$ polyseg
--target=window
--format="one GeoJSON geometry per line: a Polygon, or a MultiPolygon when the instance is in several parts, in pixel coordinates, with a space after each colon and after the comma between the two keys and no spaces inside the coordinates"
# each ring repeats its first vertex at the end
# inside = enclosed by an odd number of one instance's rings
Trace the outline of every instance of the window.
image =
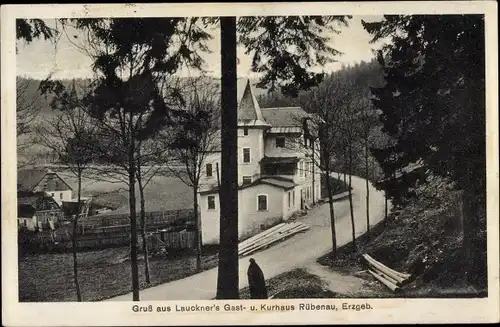
{"type": "Polygon", "coordinates": [[[248,134],[248,127],[244,127],[243,132],[244,136],[247,136],[248,134]]]}
{"type": "Polygon", "coordinates": [[[63,198],[63,192],[61,192],[60,195],[60,200],[64,199],[63,198]]]}
{"type": "Polygon", "coordinates": [[[53,192],[51,192],[51,196],[54,197],[55,195],[55,193],[53,192]]]}
{"type": "Polygon", "coordinates": [[[243,162],[245,163],[249,163],[250,161],[250,148],[243,148],[243,162]]]}
{"type": "Polygon", "coordinates": [[[292,204],[295,208],[295,190],[293,190],[292,193],[292,204]]]}
{"type": "Polygon", "coordinates": [[[212,164],[206,164],[206,176],[208,177],[212,177],[212,164]]]}
{"type": "Polygon", "coordinates": [[[258,195],[258,210],[261,211],[266,211],[268,209],[267,206],[267,195],[258,195]]]}
{"type": "Polygon", "coordinates": [[[279,148],[284,148],[285,146],[285,137],[276,137],[276,147],[279,148]]]}
{"type": "Polygon", "coordinates": [[[211,210],[215,210],[215,196],[208,196],[208,209],[211,210]]]}
{"type": "Polygon", "coordinates": [[[288,192],[288,206],[290,209],[291,205],[291,192],[288,192]]]}
{"type": "Polygon", "coordinates": [[[250,176],[243,176],[243,185],[248,185],[252,183],[252,177],[250,176]]]}

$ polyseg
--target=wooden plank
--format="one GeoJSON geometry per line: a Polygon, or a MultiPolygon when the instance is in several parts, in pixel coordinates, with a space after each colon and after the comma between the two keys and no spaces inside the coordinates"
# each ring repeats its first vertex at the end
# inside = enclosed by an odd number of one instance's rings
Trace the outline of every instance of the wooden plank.
{"type": "Polygon", "coordinates": [[[244,252],[240,253],[241,256],[245,256],[263,249],[279,241],[292,236],[300,232],[307,230],[308,229],[298,229],[300,230],[295,230],[285,234],[278,235],[274,238],[270,239],[265,243],[260,244],[260,245],[250,249],[244,251],[244,252]]]}
{"type": "Polygon", "coordinates": [[[402,282],[406,279],[408,279],[411,275],[400,273],[390,268],[378,261],[374,259],[370,256],[368,254],[364,254],[363,256],[367,261],[372,263],[376,266],[381,270],[390,275],[394,278],[401,281],[402,282]]]}
{"type": "Polygon", "coordinates": [[[268,239],[274,237],[275,234],[288,230],[295,227],[298,223],[294,223],[292,224],[285,224],[265,235],[257,238],[251,242],[240,248],[239,247],[239,251],[243,251],[248,248],[252,247],[259,243],[264,242],[268,239]]]}
{"type": "Polygon", "coordinates": [[[364,256],[365,259],[370,265],[375,266],[375,267],[386,275],[390,276],[393,280],[394,279],[400,283],[402,283],[405,279],[395,274],[389,270],[383,265],[382,264],[364,256]]]}
{"type": "Polygon", "coordinates": [[[379,281],[394,292],[400,292],[401,289],[396,285],[392,283],[384,278],[380,276],[371,270],[367,271],[379,281]]]}
{"type": "Polygon", "coordinates": [[[275,234],[264,242],[257,244],[254,246],[246,249],[240,252],[239,254],[243,256],[257,251],[265,247],[285,238],[289,237],[298,233],[309,229],[309,226],[307,226],[302,224],[302,225],[288,230],[284,232],[275,234]]]}
{"type": "Polygon", "coordinates": [[[279,224],[274,226],[269,229],[266,230],[249,238],[244,241],[239,243],[239,248],[242,248],[255,241],[261,237],[267,235],[275,230],[285,226],[285,223],[281,223],[279,224]]]}
{"type": "Polygon", "coordinates": [[[401,286],[401,282],[400,282],[397,280],[386,274],[380,270],[376,267],[370,264],[369,265],[371,270],[387,280],[394,284],[398,286],[401,286]]]}

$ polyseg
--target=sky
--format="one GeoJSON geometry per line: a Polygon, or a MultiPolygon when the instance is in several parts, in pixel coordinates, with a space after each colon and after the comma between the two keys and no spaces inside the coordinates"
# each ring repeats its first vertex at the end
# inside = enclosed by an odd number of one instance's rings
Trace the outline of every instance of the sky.
{"type": "MultiPolygon", "coordinates": [[[[28,45],[21,41],[18,45],[18,51],[16,65],[18,76],[25,76],[43,80],[51,74],[53,78],[67,79],[78,77],[88,77],[92,75],[91,66],[92,62],[90,58],[68,40],[67,36],[63,35],[56,44],[43,40],[36,40],[28,45]]],[[[344,54],[336,57],[337,62],[329,64],[324,67],[316,67],[315,70],[323,70],[327,72],[338,70],[344,65],[351,65],[361,61],[369,61],[373,56],[373,49],[379,48],[378,44],[369,44],[370,36],[362,27],[361,20],[373,21],[380,20],[382,16],[353,16],[348,27],[342,27],[340,34],[333,35],[329,44],[344,54]]],[[[220,76],[220,37],[218,29],[211,33],[214,38],[207,43],[212,53],[203,55],[206,62],[205,68],[210,76],[220,76]]],[[[251,61],[251,55],[245,55],[242,47],[238,47],[238,77],[247,77],[252,78],[257,77],[250,71],[251,61]]],[[[188,76],[194,73],[183,68],[178,74],[182,76],[188,76]]],[[[71,32],[68,37],[71,38],[71,32]]]]}

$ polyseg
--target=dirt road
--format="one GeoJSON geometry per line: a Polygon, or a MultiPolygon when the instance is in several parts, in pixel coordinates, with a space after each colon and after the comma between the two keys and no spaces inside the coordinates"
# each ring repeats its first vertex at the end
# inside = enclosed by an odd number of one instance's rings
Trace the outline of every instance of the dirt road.
{"type": "MultiPolygon", "coordinates": [[[[304,233],[299,234],[258,253],[251,255],[263,270],[267,280],[277,275],[295,268],[307,268],[315,265],[316,259],[331,250],[331,236],[329,210],[328,203],[313,208],[306,216],[300,218],[301,222],[309,225],[310,229],[304,233]]],[[[179,280],[149,288],[140,292],[140,299],[144,301],[165,300],[191,300],[212,299],[216,296],[217,267],[198,274],[179,280]]],[[[364,179],[353,176],[352,180],[356,237],[366,232],[366,188],[364,179]]],[[[337,239],[338,246],[342,246],[351,240],[351,226],[348,199],[344,200],[335,203],[337,239]]],[[[370,208],[371,224],[375,224],[384,218],[384,195],[373,187],[370,187],[370,208]]],[[[250,257],[244,257],[239,260],[240,289],[248,285],[246,274],[250,257]]],[[[131,301],[132,293],[110,299],[106,301],[131,301]]]]}

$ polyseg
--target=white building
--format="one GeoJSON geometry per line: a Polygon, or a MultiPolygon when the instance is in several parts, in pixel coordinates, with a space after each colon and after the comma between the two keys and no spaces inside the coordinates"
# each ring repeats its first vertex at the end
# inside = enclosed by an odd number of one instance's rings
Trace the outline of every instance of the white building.
{"type": "MultiPolygon", "coordinates": [[[[306,123],[311,116],[299,107],[260,108],[249,81],[238,106],[238,168],[239,188],[238,192],[239,234],[240,238],[253,234],[279,221],[288,219],[296,212],[307,207],[320,198],[321,186],[320,172],[313,162],[312,153],[315,152],[315,163],[319,160],[319,144],[309,132],[312,127],[306,123]]],[[[199,193],[199,201],[202,229],[202,240],[204,244],[219,243],[219,226],[220,212],[217,175],[216,167],[220,167],[221,155],[219,146],[218,151],[211,152],[205,161],[199,193]]]]}

